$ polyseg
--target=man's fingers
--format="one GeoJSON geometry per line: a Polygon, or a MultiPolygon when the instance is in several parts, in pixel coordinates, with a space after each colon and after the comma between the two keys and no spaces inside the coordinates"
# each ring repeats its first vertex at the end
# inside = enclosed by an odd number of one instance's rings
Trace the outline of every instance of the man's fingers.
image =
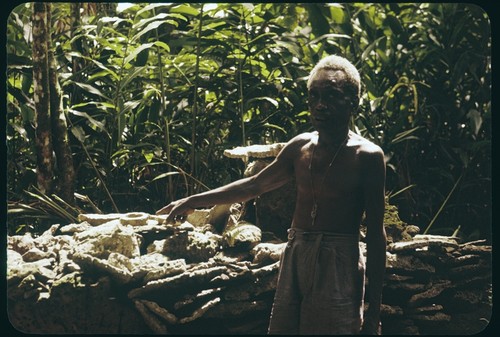
{"type": "Polygon", "coordinates": [[[176,222],[181,222],[186,221],[184,220],[188,217],[185,215],[177,215],[173,217],[176,222]]]}
{"type": "Polygon", "coordinates": [[[187,208],[186,210],[186,207],[183,203],[179,202],[173,202],[157,211],[156,214],[159,215],[164,214],[168,214],[167,218],[166,219],[167,222],[177,222],[177,221],[181,222],[185,220],[189,214],[193,213],[194,211],[193,209],[187,208]]]}
{"type": "Polygon", "coordinates": [[[165,206],[156,212],[156,215],[166,214],[170,213],[171,208],[172,210],[172,205],[170,204],[166,206],[165,206]]]}
{"type": "Polygon", "coordinates": [[[176,222],[180,222],[184,221],[187,217],[186,215],[180,214],[175,215],[172,213],[167,216],[166,221],[168,223],[176,222]]]}
{"type": "Polygon", "coordinates": [[[156,210],[156,215],[158,215],[167,214],[168,212],[166,211],[166,207],[165,207],[161,209],[157,211],[156,210]]]}

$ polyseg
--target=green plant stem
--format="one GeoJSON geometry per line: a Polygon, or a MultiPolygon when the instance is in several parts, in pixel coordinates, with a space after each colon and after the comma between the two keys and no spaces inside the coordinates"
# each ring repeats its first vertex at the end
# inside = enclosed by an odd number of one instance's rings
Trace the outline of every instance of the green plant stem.
{"type": "MultiPolygon", "coordinates": [[[[240,115],[242,135],[242,146],[246,146],[246,139],[245,124],[244,117],[245,113],[244,109],[244,105],[243,84],[242,73],[243,65],[245,58],[239,60],[238,64],[239,72],[238,76],[239,92],[239,97],[240,115]]],[[[243,19],[244,7],[242,9],[242,13],[240,17],[240,26],[244,27],[243,24],[244,23],[243,19]]],[[[241,54],[242,50],[241,39],[239,39],[239,51],[241,54]]]]}
{"type": "MultiPolygon", "coordinates": [[[[160,81],[160,92],[161,108],[160,115],[164,116],[165,128],[165,143],[167,158],[167,172],[171,172],[170,167],[171,162],[170,139],[169,121],[166,115],[166,105],[165,98],[166,94],[165,89],[165,83],[163,73],[163,68],[161,60],[161,50],[159,46],[156,46],[157,51],[158,65],[160,81]]],[[[166,200],[174,200],[173,184],[173,180],[171,175],[169,175],[167,182],[168,183],[166,200]]],[[[159,39],[158,29],[155,29],[156,40],[160,40],[159,39]]],[[[153,7],[153,13],[156,17],[156,12],[153,7]]]]}
{"type": "Polygon", "coordinates": [[[169,165],[179,171],[179,173],[183,176],[185,185],[187,190],[189,185],[186,177],[189,177],[201,186],[205,188],[207,190],[211,189],[201,181],[193,176],[194,175],[189,174],[186,172],[181,168],[175,165],[166,163],[169,165]]]}
{"type": "Polygon", "coordinates": [[[75,197],[80,200],[89,204],[95,212],[99,214],[103,214],[103,213],[92,201],[88,196],[79,194],[80,193],[75,193],[75,197]]]}
{"type": "Polygon", "coordinates": [[[446,205],[451,196],[459,184],[461,180],[465,173],[465,171],[464,169],[462,173],[455,183],[453,187],[450,191],[439,209],[436,213],[431,221],[423,233],[423,234],[427,234],[430,229],[434,223],[437,218],[440,214],[446,205]]]}
{"type": "MultiPolygon", "coordinates": [[[[170,132],[170,124],[167,116],[164,117],[165,127],[165,143],[167,158],[167,172],[171,172],[170,167],[172,166],[171,159],[171,153],[170,132]]],[[[168,184],[167,191],[168,195],[166,200],[173,200],[174,198],[173,185],[173,181],[171,176],[169,176],[168,179],[168,184]]]]}
{"type": "MultiPolygon", "coordinates": [[[[192,117],[191,143],[190,169],[192,175],[196,175],[196,123],[198,108],[198,96],[199,74],[199,67],[201,52],[201,40],[203,21],[203,12],[204,4],[201,4],[197,41],[196,61],[195,66],[195,77],[193,98],[192,117]]],[[[193,186],[190,190],[190,195],[196,190],[193,186]]]]}
{"type": "MultiPolygon", "coordinates": [[[[77,218],[60,206],[55,202],[48,196],[40,190],[36,188],[35,187],[36,192],[40,193],[38,194],[26,191],[31,196],[36,198],[55,212],[61,217],[69,221],[70,222],[76,222],[77,218]]],[[[60,197],[59,200],[61,200],[60,197]]]]}
{"type": "Polygon", "coordinates": [[[110,191],[109,191],[105,182],[98,170],[83,142],[79,141],[85,153],[95,172],[97,177],[100,181],[101,182],[103,187],[111,202],[116,213],[120,213],[120,212],[112,196],[111,195],[110,191]]]}
{"type": "Polygon", "coordinates": [[[416,186],[416,184],[412,184],[410,185],[405,187],[398,191],[394,193],[389,195],[389,199],[391,199],[396,196],[416,186]]]}

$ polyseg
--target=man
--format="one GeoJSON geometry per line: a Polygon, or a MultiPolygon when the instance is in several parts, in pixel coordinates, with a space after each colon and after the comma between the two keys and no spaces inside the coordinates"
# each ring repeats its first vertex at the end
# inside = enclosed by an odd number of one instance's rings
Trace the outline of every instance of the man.
{"type": "Polygon", "coordinates": [[[312,70],[307,83],[311,121],[315,131],[298,135],[289,141],[271,164],[254,176],[245,178],[221,187],[173,202],[159,210],[158,214],[169,214],[166,220],[171,221],[188,214],[196,208],[247,201],[283,185],[294,177],[297,185],[296,205],[286,247],[282,255],[278,283],[269,326],[269,334],[378,334],[380,330],[380,305],[385,268],[386,236],[383,225],[385,182],[385,166],[383,152],[379,147],[349,130],[350,117],[358,108],[360,92],[360,78],[357,69],[345,58],[333,55],[321,60],[312,70]],[[368,279],[367,293],[369,304],[365,318],[363,312],[365,261],[359,249],[359,229],[363,216],[367,229],[366,240],[367,246],[366,275],[368,279]]]}

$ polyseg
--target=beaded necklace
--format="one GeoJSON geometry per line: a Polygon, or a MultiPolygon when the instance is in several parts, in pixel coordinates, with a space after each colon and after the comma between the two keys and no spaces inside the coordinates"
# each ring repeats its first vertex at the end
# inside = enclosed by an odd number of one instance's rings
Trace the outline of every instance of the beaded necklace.
{"type": "MultiPolygon", "coordinates": [[[[313,144],[312,154],[309,165],[310,180],[312,193],[313,204],[312,209],[310,214],[312,221],[311,226],[314,226],[317,214],[318,207],[312,175],[312,164],[316,146],[313,144]]],[[[321,181],[320,192],[323,186],[324,186],[324,182],[327,176],[329,171],[343,146],[346,144],[349,134],[343,141],[339,146],[337,150],[333,156],[325,172],[321,181]]]]}

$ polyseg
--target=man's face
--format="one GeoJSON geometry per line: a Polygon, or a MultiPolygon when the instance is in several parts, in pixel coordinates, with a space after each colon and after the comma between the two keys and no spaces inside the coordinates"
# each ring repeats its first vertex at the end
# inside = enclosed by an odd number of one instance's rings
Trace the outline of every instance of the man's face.
{"type": "Polygon", "coordinates": [[[311,121],[316,130],[332,131],[337,129],[341,129],[347,126],[354,107],[352,97],[345,92],[345,73],[341,71],[327,69],[323,69],[316,73],[311,82],[308,94],[309,98],[308,103],[311,116],[311,121]]]}

